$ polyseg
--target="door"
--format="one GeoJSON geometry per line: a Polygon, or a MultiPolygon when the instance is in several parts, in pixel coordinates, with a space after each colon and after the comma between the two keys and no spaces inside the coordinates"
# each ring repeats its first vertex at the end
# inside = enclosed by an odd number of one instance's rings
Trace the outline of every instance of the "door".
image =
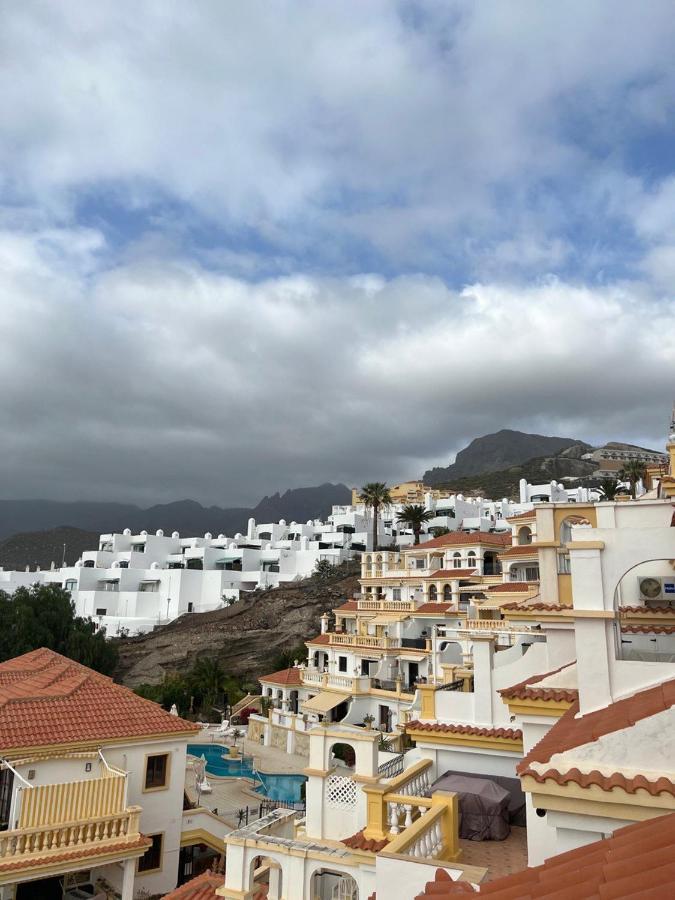
{"type": "Polygon", "coordinates": [[[385,705],[379,705],[379,730],[387,733],[391,731],[391,713],[389,707],[385,705]]]}
{"type": "Polygon", "coordinates": [[[419,667],[418,663],[410,662],[408,665],[408,686],[413,685],[417,680],[419,676],[419,667]]]}
{"type": "Polygon", "coordinates": [[[13,782],[14,778],[13,772],[7,768],[0,770],[0,831],[9,830],[9,818],[11,806],[13,782]]]}

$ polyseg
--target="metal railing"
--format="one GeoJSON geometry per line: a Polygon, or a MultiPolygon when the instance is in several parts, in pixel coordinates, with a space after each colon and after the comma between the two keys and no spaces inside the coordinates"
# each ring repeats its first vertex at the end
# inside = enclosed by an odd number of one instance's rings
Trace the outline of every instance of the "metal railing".
{"type": "Polygon", "coordinates": [[[395,757],[382,763],[378,768],[378,775],[382,778],[391,778],[396,776],[403,772],[404,768],[404,754],[402,753],[395,757]]]}

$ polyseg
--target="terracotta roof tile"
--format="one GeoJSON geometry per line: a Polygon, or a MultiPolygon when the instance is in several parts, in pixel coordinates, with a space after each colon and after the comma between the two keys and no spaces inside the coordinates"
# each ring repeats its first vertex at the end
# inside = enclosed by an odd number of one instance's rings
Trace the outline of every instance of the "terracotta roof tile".
{"type": "Polygon", "coordinates": [[[422,552],[427,550],[462,545],[480,544],[494,546],[503,546],[510,545],[512,537],[511,532],[500,533],[490,532],[477,532],[471,533],[459,531],[444,535],[410,548],[406,548],[403,552],[409,552],[413,551],[422,552]]]}
{"type": "Polygon", "coordinates": [[[531,589],[531,586],[529,582],[504,582],[504,583],[492,586],[488,588],[488,592],[492,593],[509,592],[524,592],[531,589]]]}
{"type": "Polygon", "coordinates": [[[675,633],[675,625],[661,625],[639,624],[633,625],[625,625],[621,627],[621,633],[639,634],[671,634],[675,633]]]}
{"type": "Polygon", "coordinates": [[[435,722],[431,723],[424,723],[414,719],[406,724],[406,731],[409,730],[421,731],[433,733],[455,733],[498,738],[503,738],[513,740],[522,740],[522,731],[518,729],[506,728],[484,728],[462,724],[452,724],[435,722]]]}
{"type": "Polygon", "coordinates": [[[522,681],[498,691],[503,699],[541,699],[574,702],[578,697],[578,690],[571,688],[537,687],[537,683],[566,669],[575,663],[569,663],[556,669],[546,673],[529,677],[522,681]]]}
{"type": "Polygon", "coordinates": [[[526,612],[531,611],[543,611],[552,612],[569,611],[571,607],[558,604],[551,604],[540,602],[536,602],[530,603],[526,601],[521,601],[502,605],[500,609],[526,612]]]}
{"type": "Polygon", "coordinates": [[[351,849],[361,850],[376,853],[383,849],[389,842],[388,838],[378,841],[371,839],[365,839],[362,829],[353,835],[342,840],[341,842],[351,849]]]}
{"type": "Polygon", "coordinates": [[[174,890],[162,896],[162,900],[217,900],[216,890],[224,885],[224,874],[212,873],[209,869],[174,890]]]}
{"type": "Polygon", "coordinates": [[[329,634],[320,634],[304,643],[308,644],[329,644],[330,640],[329,634]]]}
{"type": "Polygon", "coordinates": [[[476,568],[454,568],[452,569],[442,569],[438,570],[431,575],[425,576],[425,580],[454,579],[461,579],[478,575],[476,568]]]}
{"type": "Polygon", "coordinates": [[[301,670],[296,665],[261,677],[260,676],[259,681],[264,682],[268,682],[281,685],[289,685],[296,686],[302,684],[301,670]]]}
{"type": "Polygon", "coordinates": [[[532,509],[521,513],[510,516],[505,517],[507,521],[515,521],[527,519],[536,519],[536,509],[532,509]]]}
{"type": "MultiPolygon", "coordinates": [[[[672,895],[672,886],[675,881],[675,812],[618,829],[613,836],[549,858],[543,864],[484,883],[480,887],[480,895],[496,900],[591,900],[661,900],[672,895]]],[[[437,900],[458,895],[460,882],[453,881],[445,870],[437,869],[435,878],[415,900],[437,900]]]]}
{"type": "Polygon", "coordinates": [[[195,724],[172,715],[153,702],[144,699],[108,678],[45,647],[0,664],[0,751],[85,741],[98,742],[156,734],[191,736],[199,730],[195,724]]]}
{"type": "Polygon", "coordinates": [[[436,613],[439,615],[444,615],[449,610],[453,609],[453,604],[451,603],[430,602],[422,604],[412,613],[413,616],[420,613],[436,613]]]}
{"type": "Polygon", "coordinates": [[[121,841],[111,844],[102,844],[87,848],[76,849],[53,855],[20,857],[0,862],[0,875],[9,871],[17,871],[23,868],[36,868],[42,866],[50,866],[71,860],[88,859],[98,856],[107,856],[118,852],[151,847],[152,841],[141,834],[138,839],[133,842],[121,841]]]}
{"type": "Polygon", "coordinates": [[[550,779],[561,785],[573,782],[583,787],[596,785],[605,791],[617,787],[631,794],[642,788],[653,796],[665,792],[675,796],[675,784],[666,777],[648,779],[643,775],[628,778],[618,771],[607,776],[596,770],[582,774],[576,767],[562,772],[553,767],[542,771],[533,767],[534,763],[547,764],[555,754],[560,754],[579,746],[596,741],[603,736],[629,727],[644,719],[664,711],[675,705],[675,679],[617,701],[607,707],[577,718],[580,703],[576,699],[567,711],[517,766],[517,771],[521,776],[528,775],[540,783],[550,779]]]}
{"type": "Polygon", "coordinates": [[[618,608],[620,613],[640,613],[650,615],[662,615],[670,617],[675,617],[675,608],[669,607],[658,607],[636,606],[622,606],[618,608]]]}
{"type": "Polygon", "coordinates": [[[358,611],[358,602],[355,600],[349,600],[340,606],[335,608],[334,612],[339,612],[358,611]]]}
{"type": "Polygon", "coordinates": [[[513,556],[534,557],[538,556],[538,548],[536,544],[533,543],[528,545],[516,545],[510,546],[505,550],[499,554],[500,558],[507,556],[509,557],[513,556]]]}

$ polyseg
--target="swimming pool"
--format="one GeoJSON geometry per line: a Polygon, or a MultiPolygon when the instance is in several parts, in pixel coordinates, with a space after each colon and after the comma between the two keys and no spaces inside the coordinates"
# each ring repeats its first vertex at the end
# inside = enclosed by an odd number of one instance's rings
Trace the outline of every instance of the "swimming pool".
{"type": "Polygon", "coordinates": [[[219,744],[188,744],[187,749],[188,753],[197,757],[205,756],[206,762],[206,773],[218,777],[243,777],[257,779],[261,784],[253,790],[267,798],[287,802],[298,802],[302,800],[302,786],[307,780],[304,775],[273,774],[253,772],[251,756],[244,759],[223,759],[222,755],[228,752],[228,748],[219,744]]]}

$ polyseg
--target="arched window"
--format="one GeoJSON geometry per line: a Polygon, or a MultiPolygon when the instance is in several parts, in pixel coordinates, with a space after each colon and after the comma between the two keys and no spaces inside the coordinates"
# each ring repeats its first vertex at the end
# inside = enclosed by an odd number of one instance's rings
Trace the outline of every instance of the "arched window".
{"type": "Polygon", "coordinates": [[[457,569],[461,568],[461,553],[456,551],[453,555],[453,568],[457,569]]]}
{"type": "Polygon", "coordinates": [[[476,553],[473,551],[469,551],[467,560],[468,564],[468,568],[472,569],[476,567],[476,553]]]}
{"type": "Polygon", "coordinates": [[[531,529],[527,526],[522,526],[518,532],[518,545],[528,545],[532,543],[532,533],[531,529]]]}
{"type": "Polygon", "coordinates": [[[452,596],[451,585],[447,584],[443,586],[443,598],[444,602],[451,602],[452,596]]]}
{"type": "Polygon", "coordinates": [[[438,598],[437,593],[437,589],[436,585],[431,584],[429,588],[429,598],[430,602],[436,602],[438,598]]]}

